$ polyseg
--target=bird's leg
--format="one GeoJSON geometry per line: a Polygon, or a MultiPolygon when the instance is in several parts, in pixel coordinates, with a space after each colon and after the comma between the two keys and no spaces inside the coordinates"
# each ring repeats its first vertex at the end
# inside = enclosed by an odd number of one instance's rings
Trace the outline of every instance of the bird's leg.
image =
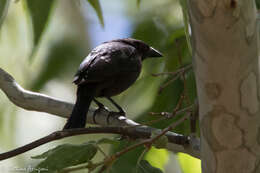
{"type": "Polygon", "coordinates": [[[103,109],[106,109],[106,107],[100,102],[94,98],[93,100],[97,105],[98,107],[97,111],[96,109],[93,115],[93,121],[96,125],[97,124],[95,118],[96,120],[96,114],[103,109]]]}
{"type": "Polygon", "coordinates": [[[108,97],[105,97],[120,111],[118,113],[124,116],[125,116],[125,112],[120,105],[117,104],[112,98],[108,97]]]}
{"type": "Polygon", "coordinates": [[[94,98],[93,101],[97,104],[98,108],[98,109],[102,109],[106,107],[100,102],[94,98]]]}

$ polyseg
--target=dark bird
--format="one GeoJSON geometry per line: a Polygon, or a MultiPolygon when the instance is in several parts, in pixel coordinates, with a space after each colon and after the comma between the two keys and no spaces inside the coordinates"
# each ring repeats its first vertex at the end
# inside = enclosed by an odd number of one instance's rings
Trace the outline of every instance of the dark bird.
{"type": "Polygon", "coordinates": [[[99,97],[105,97],[111,101],[117,108],[121,113],[124,113],[123,109],[111,99],[111,97],[119,94],[131,86],[136,80],[140,74],[143,60],[149,57],[162,57],[162,54],[142,41],[130,38],[120,39],[105,42],[93,49],[80,65],[78,70],[74,78],[73,82],[78,86],[77,91],[77,97],[76,102],[70,117],[68,118],[67,122],[64,127],[64,129],[79,128],[85,127],[86,121],[86,115],[92,100],[93,100],[97,103],[99,107],[103,105],[94,98],[99,97]]]}

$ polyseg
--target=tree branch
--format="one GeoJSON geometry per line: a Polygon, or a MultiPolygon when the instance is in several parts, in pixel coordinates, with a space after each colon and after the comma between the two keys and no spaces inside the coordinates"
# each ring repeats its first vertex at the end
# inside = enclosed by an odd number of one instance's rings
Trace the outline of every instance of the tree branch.
{"type": "MultiPolygon", "coordinates": [[[[95,124],[95,122],[100,125],[107,126],[114,126],[112,127],[97,127],[93,128],[77,129],[62,131],[57,131],[47,136],[37,140],[31,143],[8,152],[0,154],[0,160],[6,159],[22,153],[54,140],[60,139],[65,137],[78,135],[82,134],[97,133],[111,133],[124,135],[136,138],[150,138],[152,131],[159,129],[157,129],[146,126],[141,125],[125,117],[121,116],[109,116],[110,112],[105,109],[101,109],[97,111],[91,108],[88,113],[88,117],[87,122],[90,123],[95,124]],[[106,119],[109,118],[109,121],[106,119]]],[[[14,79],[14,78],[2,69],[0,67],[0,87],[9,99],[12,102],[19,107],[29,110],[44,112],[56,115],[62,117],[68,117],[72,110],[74,105],[46,95],[33,92],[23,89],[14,79]]],[[[193,142],[190,138],[182,135],[171,132],[167,132],[166,135],[168,137],[169,143],[167,147],[170,151],[177,152],[183,152],[191,155],[198,158],[200,157],[199,147],[197,147],[197,142],[193,142]],[[196,147],[192,146],[196,143],[196,147]]],[[[178,114],[183,113],[183,109],[175,113],[178,114]]],[[[185,110],[189,110],[186,107],[185,110]]]]}
{"type": "Polygon", "coordinates": [[[12,102],[19,107],[23,108],[23,109],[36,111],[49,113],[63,117],[68,117],[73,108],[73,104],[66,102],[60,100],[46,95],[34,92],[29,91],[24,89],[15,81],[13,77],[6,72],[1,68],[0,69],[0,89],[4,92],[11,102],[12,102]]]}
{"type": "MultiPolygon", "coordinates": [[[[66,118],[71,114],[74,104],[63,101],[53,97],[47,96],[47,95],[29,91],[24,89],[15,81],[13,77],[1,68],[0,69],[0,89],[5,93],[9,100],[17,106],[27,110],[43,112],[55,115],[66,118]]],[[[116,126],[128,126],[139,125],[133,121],[121,116],[122,117],[115,117],[111,116],[109,119],[109,125],[107,122],[107,118],[110,112],[107,110],[103,109],[95,113],[95,121],[97,124],[107,126],[107,125],[116,126]]],[[[90,123],[95,124],[93,120],[95,110],[90,108],[88,113],[88,117],[87,122],[90,123]]]]}
{"type": "MultiPolygon", "coordinates": [[[[86,134],[96,134],[100,133],[107,134],[118,134],[126,136],[133,138],[139,138],[146,139],[150,137],[152,132],[148,130],[147,127],[138,128],[124,127],[90,127],[88,128],[70,129],[68,130],[58,131],[51,133],[51,134],[32,142],[28,144],[10,151],[5,153],[0,154],[0,160],[8,159],[9,158],[25,152],[52,141],[60,139],[67,137],[86,134]]],[[[188,146],[189,144],[189,138],[185,136],[177,134],[172,133],[170,137],[168,138],[170,143],[171,142],[180,145],[184,146],[188,146]]]]}

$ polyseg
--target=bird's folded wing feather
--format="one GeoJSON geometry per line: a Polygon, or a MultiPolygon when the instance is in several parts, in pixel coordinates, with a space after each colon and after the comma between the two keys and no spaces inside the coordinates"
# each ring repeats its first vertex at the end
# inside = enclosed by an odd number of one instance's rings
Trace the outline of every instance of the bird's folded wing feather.
{"type": "Polygon", "coordinates": [[[79,69],[75,76],[74,80],[75,84],[77,80],[77,83],[90,83],[103,81],[107,79],[111,76],[116,76],[121,73],[127,71],[134,71],[139,69],[135,66],[137,59],[136,55],[138,56],[135,48],[131,46],[125,44],[114,42],[110,43],[103,44],[95,48],[85,59],[80,65],[79,69]]]}

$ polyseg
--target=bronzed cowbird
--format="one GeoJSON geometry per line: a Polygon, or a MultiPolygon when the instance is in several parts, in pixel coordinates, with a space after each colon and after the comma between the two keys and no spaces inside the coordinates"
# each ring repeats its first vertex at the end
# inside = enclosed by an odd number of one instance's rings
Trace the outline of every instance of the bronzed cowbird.
{"type": "Polygon", "coordinates": [[[105,97],[109,99],[121,112],[123,112],[122,108],[113,101],[110,97],[114,96],[119,94],[131,86],[136,80],[140,74],[143,60],[149,57],[162,57],[162,54],[142,41],[130,38],[120,39],[105,42],[93,49],[80,65],[78,70],[75,76],[73,81],[77,86],[77,97],[76,102],[70,117],[68,118],[67,122],[64,127],[64,129],[81,128],[85,126],[86,120],[86,115],[92,100],[93,100],[100,106],[101,104],[94,98],[99,97],[105,97]]]}

